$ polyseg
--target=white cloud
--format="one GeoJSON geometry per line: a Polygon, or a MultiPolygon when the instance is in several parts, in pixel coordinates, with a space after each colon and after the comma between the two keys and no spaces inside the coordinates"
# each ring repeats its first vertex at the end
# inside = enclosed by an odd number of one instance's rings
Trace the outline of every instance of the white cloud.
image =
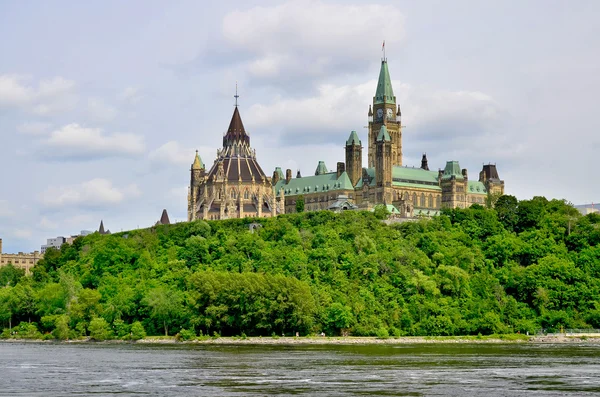
{"type": "Polygon", "coordinates": [[[66,207],[101,207],[115,205],[121,203],[127,199],[139,197],[141,193],[137,185],[133,184],[120,188],[113,185],[111,181],[103,178],[97,178],[75,185],[50,187],[41,194],[40,200],[44,206],[55,208],[66,207]]]}
{"type": "Polygon", "coordinates": [[[126,87],[123,91],[123,92],[118,95],[118,99],[122,101],[130,104],[133,105],[137,104],[144,97],[139,93],[139,89],[134,87],[126,87]]]}
{"type": "Polygon", "coordinates": [[[31,230],[27,229],[15,229],[12,234],[13,234],[14,237],[20,239],[30,239],[32,236],[33,235],[31,230]]]}
{"type": "Polygon", "coordinates": [[[58,227],[57,223],[56,223],[52,221],[46,216],[42,216],[38,224],[38,227],[45,230],[53,230],[57,228],[58,227]]]}
{"type": "Polygon", "coordinates": [[[250,53],[251,57],[247,64],[250,74],[259,78],[277,78],[286,75],[296,79],[300,76],[322,76],[338,73],[342,69],[364,68],[377,52],[383,40],[386,39],[386,46],[396,46],[404,38],[404,18],[399,9],[393,6],[377,5],[354,5],[327,3],[319,1],[290,1],[273,7],[254,7],[243,11],[237,10],[225,15],[223,22],[223,35],[230,44],[245,53],[250,53]]]}
{"type": "Polygon", "coordinates": [[[6,200],[0,200],[0,218],[9,218],[14,216],[15,215],[14,211],[11,207],[9,202],[6,200]]]}
{"type": "MultiPolygon", "coordinates": [[[[366,135],[366,131],[368,106],[376,88],[377,81],[373,80],[363,84],[338,86],[329,84],[319,86],[315,96],[299,98],[276,97],[269,104],[254,104],[247,113],[247,124],[262,132],[266,130],[274,137],[278,137],[289,144],[303,144],[307,142],[343,142],[351,130],[355,130],[362,136],[366,135]]],[[[488,95],[478,92],[433,90],[422,87],[415,87],[395,81],[393,85],[396,89],[395,93],[402,110],[404,124],[408,126],[407,134],[417,134],[420,140],[435,139],[445,143],[460,136],[467,136],[481,135],[496,127],[503,112],[500,106],[488,95]]]]}
{"type": "Polygon", "coordinates": [[[58,76],[48,80],[39,81],[36,88],[31,82],[31,77],[20,75],[0,75],[0,107],[13,107],[20,108],[33,113],[44,116],[72,109],[77,102],[77,98],[74,92],[75,83],[62,77],[58,76]]]}
{"type": "Polygon", "coordinates": [[[153,162],[162,164],[167,163],[178,165],[190,165],[193,161],[193,151],[188,148],[183,147],[177,142],[171,141],[164,144],[149,154],[149,159],[153,162]]]}
{"type": "Polygon", "coordinates": [[[108,122],[114,120],[117,114],[117,109],[105,103],[102,99],[98,98],[88,98],[87,109],[87,115],[90,120],[97,122],[108,122]]]}
{"type": "Polygon", "coordinates": [[[195,149],[199,150],[200,155],[204,164],[208,167],[210,163],[206,162],[209,153],[213,153],[215,149],[203,146],[192,149],[188,147],[184,147],[176,141],[169,141],[153,151],[148,156],[151,162],[158,165],[171,164],[177,166],[185,166],[189,167],[194,161],[195,149]]]}
{"type": "Polygon", "coordinates": [[[35,122],[25,122],[21,124],[17,127],[17,131],[23,134],[30,135],[45,135],[52,126],[52,124],[44,122],[39,122],[33,121],[35,122]]]}
{"type": "Polygon", "coordinates": [[[75,158],[82,159],[117,156],[134,156],[142,154],[145,149],[144,140],[142,136],[128,133],[123,133],[105,134],[103,130],[98,128],[89,128],[73,123],[52,132],[50,136],[44,143],[44,151],[47,156],[53,158],[75,158]],[[46,150],[49,148],[53,150],[46,150]]]}

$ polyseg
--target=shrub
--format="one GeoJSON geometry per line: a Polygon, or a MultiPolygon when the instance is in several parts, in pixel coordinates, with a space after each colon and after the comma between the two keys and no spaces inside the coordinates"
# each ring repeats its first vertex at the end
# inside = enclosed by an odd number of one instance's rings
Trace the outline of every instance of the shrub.
{"type": "Polygon", "coordinates": [[[112,338],[112,332],[108,323],[104,318],[100,317],[96,317],[91,320],[88,328],[90,333],[90,338],[95,339],[93,340],[101,341],[112,338]]]}
{"type": "Polygon", "coordinates": [[[138,340],[143,339],[146,337],[146,333],[144,327],[138,320],[131,325],[130,332],[130,339],[133,340],[138,340]]]}
{"type": "Polygon", "coordinates": [[[189,330],[182,328],[180,332],[179,333],[179,339],[185,341],[193,340],[196,339],[197,336],[194,330],[193,329],[189,330]]]}

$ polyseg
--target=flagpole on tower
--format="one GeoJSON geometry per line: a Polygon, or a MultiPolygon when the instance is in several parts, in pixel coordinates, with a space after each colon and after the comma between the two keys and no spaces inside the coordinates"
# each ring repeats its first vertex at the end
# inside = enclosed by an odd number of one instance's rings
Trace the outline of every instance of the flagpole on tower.
{"type": "Polygon", "coordinates": [[[385,52],[385,40],[384,40],[382,45],[383,59],[381,60],[386,61],[385,52]]]}
{"type": "Polygon", "coordinates": [[[238,97],[239,99],[238,90],[238,85],[236,80],[236,91],[234,96],[235,100],[235,106],[237,109],[238,105],[238,97]]]}

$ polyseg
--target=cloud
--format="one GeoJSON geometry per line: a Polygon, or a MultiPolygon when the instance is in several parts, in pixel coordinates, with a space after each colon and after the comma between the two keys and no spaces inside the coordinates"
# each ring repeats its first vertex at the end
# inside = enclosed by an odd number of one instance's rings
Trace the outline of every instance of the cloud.
{"type": "Polygon", "coordinates": [[[21,124],[17,127],[17,132],[28,135],[45,135],[52,126],[51,123],[42,122],[38,122],[34,121],[35,122],[25,122],[21,124]]]}
{"type": "Polygon", "coordinates": [[[175,165],[190,165],[193,160],[193,152],[188,148],[183,147],[177,142],[171,141],[164,144],[150,153],[149,158],[152,162],[162,164],[167,163],[175,165]]]}
{"type": "Polygon", "coordinates": [[[14,211],[11,207],[10,203],[6,200],[0,200],[0,218],[10,218],[14,216],[15,215],[14,211]]]}
{"type": "Polygon", "coordinates": [[[119,204],[128,199],[139,197],[141,193],[137,185],[133,184],[120,188],[113,185],[111,181],[103,178],[98,178],[75,185],[50,187],[41,194],[40,200],[43,205],[50,208],[75,207],[82,207],[91,208],[111,206],[119,204]]]}
{"type": "MultiPolygon", "coordinates": [[[[268,134],[286,145],[302,145],[308,143],[340,143],[344,141],[351,130],[355,130],[362,136],[366,136],[367,114],[377,84],[375,80],[355,85],[322,85],[317,88],[317,95],[299,98],[276,97],[269,104],[255,104],[249,109],[246,124],[262,134],[268,134]]],[[[393,83],[398,102],[402,108],[403,124],[408,126],[405,133],[410,135],[410,139],[421,141],[435,141],[440,144],[453,146],[453,141],[460,137],[471,137],[485,135],[497,129],[504,112],[499,104],[490,96],[479,92],[433,90],[424,87],[415,87],[395,81],[393,83]]]]}
{"type": "Polygon", "coordinates": [[[56,223],[52,221],[47,217],[46,216],[42,216],[38,224],[39,229],[49,230],[53,230],[57,228],[58,227],[57,223],[56,223]]]}
{"type": "Polygon", "coordinates": [[[15,229],[12,234],[13,236],[14,237],[20,239],[29,239],[31,238],[33,234],[31,230],[27,229],[15,229]]]}
{"type": "Polygon", "coordinates": [[[15,75],[0,75],[0,108],[4,107],[9,108],[19,108],[38,115],[46,116],[72,109],[77,102],[77,98],[74,92],[75,84],[73,81],[58,76],[51,79],[39,81],[36,87],[31,83],[31,76],[15,75]]]}
{"type": "Polygon", "coordinates": [[[118,95],[118,99],[131,105],[135,105],[136,104],[143,99],[143,96],[139,94],[139,89],[134,87],[126,87],[123,91],[123,92],[118,95]]]}
{"type": "Polygon", "coordinates": [[[79,159],[82,160],[106,157],[128,157],[140,155],[144,152],[145,148],[143,136],[127,133],[123,133],[105,134],[103,130],[99,128],[90,128],[73,123],[52,132],[47,140],[44,141],[44,154],[49,158],[79,159]]]}
{"type": "Polygon", "coordinates": [[[385,37],[387,46],[397,46],[404,37],[404,18],[399,9],[393,6],[377,5],[354,5],[327,3],[319,1],[290,1],[273,7],[254,7],[244,11],[236,10],[224,16],[222,27],[224,38],[235,50],[238,54],[245,55],[246,68],[252,78],[273,82],[273,79],[290,81],[307,77],[322,77],[338,74],[342,71],[356,71],[365,70],[385,37]]]}
{"type": "Polygon", "coordinates": [[[102,99],[98,98],[88,98],[87,109],[87,115],[90,120],[97,122],[108,122],[114,120],[117,114],[117,109],[105,103],[102,99]]]}

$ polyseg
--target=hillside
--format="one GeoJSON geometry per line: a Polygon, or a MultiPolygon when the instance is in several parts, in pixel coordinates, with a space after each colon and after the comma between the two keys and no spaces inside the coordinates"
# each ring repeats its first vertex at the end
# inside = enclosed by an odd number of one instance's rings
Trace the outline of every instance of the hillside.
{"type": "Polygon", "coordinates": [[[62,339],[88,335],[101,339],[110,337],[137,338],[146,334],[220,335],[304,335],[322,331],[330,335],[469,335],[501,333],[533,332],[540,328],[600,328],[600,215],[583,215],[562,201],[539,198],[519,202],[511,196],[502,196],[493,211],[477,206],[463,210],[449,210],[434,219],[385,226],[374,213],[350,211],[338,214],[325,211],[285,215],[275,218],[183,223],[105,236],[96,234],[77,239],[73,245],[63,245],[60,251],[50,249],[29,278],[12,267],[0,268],[0,323],[6,329],[2,336],[10,337],[9,326],[22,336],[39,337],[38,331],[62,339]],[[263,226],[251,232],[248,225],[256,221],[263,226]]]}

